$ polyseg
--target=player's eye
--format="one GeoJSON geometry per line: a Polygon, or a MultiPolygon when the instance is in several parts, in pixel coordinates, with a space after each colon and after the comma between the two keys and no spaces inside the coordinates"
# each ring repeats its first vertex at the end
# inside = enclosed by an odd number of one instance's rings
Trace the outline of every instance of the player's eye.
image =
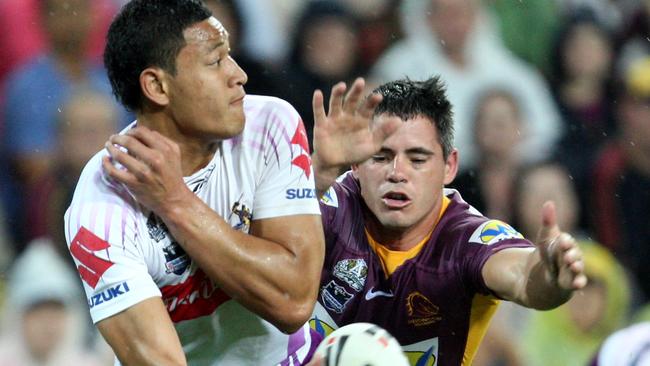
{"type": "Polygon", "coordinates": [[[375,162],[380,163],[385,162],[389,159],[388,158],[387,156],[378,154],[379,155],[373,155],[372,157],[372,161],[375,162]]]}

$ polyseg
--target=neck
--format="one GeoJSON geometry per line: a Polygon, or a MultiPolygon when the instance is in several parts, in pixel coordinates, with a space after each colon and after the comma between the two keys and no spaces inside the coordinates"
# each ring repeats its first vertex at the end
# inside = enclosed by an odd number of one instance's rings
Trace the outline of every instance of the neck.
{"type": "Polygon", "coordinates": [[[365,222],[366,228],[371,236],[379,243],[383,246],[394,251],[406,251],[414,247],[428,236],[432,231],[437,223],[442,205],[442,194],[441,197],[430,212],[418,222],[406,228],[400,227],[388,227],[382,224],[372,213],[368,213],[365,222]]]}
{"type": "Polygon", "coordinates": [[[206,166],[211,160],[220,145],[216,140],[210,141],[183,134],[179,129],[177,123],[162,112],[151,112],[149,113],[142,113],[137,115],[138,125],[144,126],[159,133],[175,142],[179,146],[181,154],[181,167],[184,176],[189,176],[206,166]]]}

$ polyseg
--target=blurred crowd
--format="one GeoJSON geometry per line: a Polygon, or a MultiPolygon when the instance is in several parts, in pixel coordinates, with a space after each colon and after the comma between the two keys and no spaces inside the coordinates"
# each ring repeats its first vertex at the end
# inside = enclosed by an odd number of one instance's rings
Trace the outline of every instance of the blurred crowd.
{"type": "MultiPolygon", "coordinates": [[[[530,312],[512,304],[502,304],[477,355],[475,365],[587,365],[608,335],[635,322],[650,321],[650,182],[650,0],[204,0],[230,33],[231,54],[248,75],[247,93],[278,96],[290,102],[301,114],[311,141],[313,122],[311,99],[314,88],[328,93],[335,83],[365,76],[371,86],[404,76],[419,80],[438,73],[446,82],[456,124],[456,146],[460,149],[461,172],[451,186],[485,215],[512,223],[521,232],[533,240],[541,224],[541,205],[552,198],[558,207],[561,228],[577,237],[583,245],[589,285],[564,306],[550,312],[530,312]]],[[[110,136],[135,118],[114,101],[101,61],[105,34],[112,18],[125,0],[0,0],[0,313],[0,365],[109,365],[113,358],[90,323],[81,287],[63,237],[63,217],[82,167],[110,136]]]]}

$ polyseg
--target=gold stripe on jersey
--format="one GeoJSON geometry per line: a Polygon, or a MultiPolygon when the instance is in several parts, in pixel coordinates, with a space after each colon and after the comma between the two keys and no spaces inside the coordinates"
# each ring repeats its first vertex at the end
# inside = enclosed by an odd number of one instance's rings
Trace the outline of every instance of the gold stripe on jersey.
{"type": "Polygon", "coordinates": [[[427,235],[424,239],[412,248],[406,251],[395,251],[389,249],[372,238],[366,228],[365,232],[370,246],[379,258],[386,277],[390,276],[398,267],[406,261],[416,256],[420,252],[424,245],[429,240],[431,235],[437,224],[451,202],[449,198],[443,196],[440,212],[436,221],[427,235]]]}
{"type": "Polygon", "coordinates": [[[500,301],[492,295],[483,295],[477,294],[474,297],[472,302],[469,327],[468,336],[463,357],[462,365],[471,365],[481,342],[486,333],[491,320],[498,307],[500,301]]]}

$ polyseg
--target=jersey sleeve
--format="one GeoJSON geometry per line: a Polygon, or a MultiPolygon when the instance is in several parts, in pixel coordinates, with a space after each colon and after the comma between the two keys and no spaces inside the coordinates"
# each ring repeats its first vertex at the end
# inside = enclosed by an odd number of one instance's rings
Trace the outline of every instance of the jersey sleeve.
{"type": "Polygon", "coordinates": [[[263,137],[262,143],[263,157],[259,162],[261,173],[254,199],[254,210],[256,219],[275,217],[299,214],[320,214],[316,193],[308,140],[304,125],[296,110],[288,103],[277,98],[273,98],[266,102],[267,113],[260,113],[257,117],[266,119],[264,125],[267,132],[263,137]]]}
{"type": "Polygon", "coordinates": [[[475,291],[485,295],[496,295],[486,286],[482,273],[482,269],[486,261],[494,254],[502,250],[509,248],[522,248],[533,247],[532,243],[526,239],[510,225],[499,220],[486,220],[471,231],[468,240],[463,244],[463,249],[460,254],[461,263],[464,281],[475,291]]]}
{"type": "Polygon", "coordinates": [[[95,323],[122,311],[150,297],[161,296],[160,291],[150,275],[139,238],[137,215],[132,206],[108,187],[104,186],[99,172],[89,179],[84,179],[83,173],[70,207],[65,215],[65,231],[68,247],[84,287],[92,320],[95,323]]]}

